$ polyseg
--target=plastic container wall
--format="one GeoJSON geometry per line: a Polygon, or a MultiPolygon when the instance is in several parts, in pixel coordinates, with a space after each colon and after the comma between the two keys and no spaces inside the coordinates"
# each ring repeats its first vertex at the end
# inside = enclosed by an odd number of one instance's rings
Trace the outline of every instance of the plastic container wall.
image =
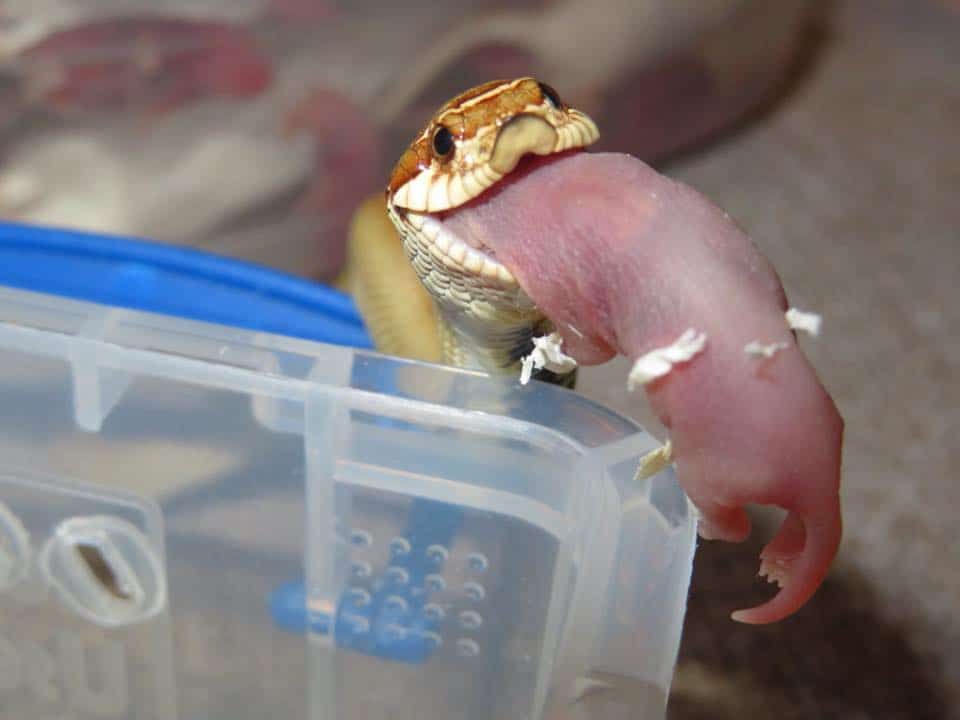
{"type": "Polygon", "coordinates": [[[676,658],[694,547],[694,518],[671,471],[642,484],[632,480],[637,461],[655,442],[632,422],[561,388],[493,381],[485,376],[385,358],[371,353],[5,289],[0,295],[0,718],[294,719],[415,718],[419,720],[661,717],[676,658]]]}

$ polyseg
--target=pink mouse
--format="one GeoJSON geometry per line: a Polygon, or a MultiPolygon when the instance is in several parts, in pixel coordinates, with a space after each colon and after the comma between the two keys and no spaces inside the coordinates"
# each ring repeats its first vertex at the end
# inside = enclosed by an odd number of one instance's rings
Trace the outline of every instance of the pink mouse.
{"type": "Polygon", "coordinates": [[[600,364],[618,353],[634,359],[672,343],[689,328],[703,334],[707,341],[697,354],[645,386],[649,402],[669,431],[679,480],[702,514],[701,536],[739,542],[750,534],[747,505],[776,505],[788,511],[782,526],[761,553],[761,573],[782,587],[776,596],[756,608],[735,612],[734,619],[751,624],[779,621],[802,607],[825,579],[842,537],[839,492],[843,420],[798,345],[785,316],[788,302],[776,272],[741,229],[725,213],[690,188],[666,178],[630,155],[575,153],[531,160],[479,199],[449,214],[444,221],[454,232],[482,245],[510,269],[526,292],[555,323],[564,340],[563,350],[582,364],[600,364]],[[777,350],[769,359],[745,351],[753,342],[777,350]]]}

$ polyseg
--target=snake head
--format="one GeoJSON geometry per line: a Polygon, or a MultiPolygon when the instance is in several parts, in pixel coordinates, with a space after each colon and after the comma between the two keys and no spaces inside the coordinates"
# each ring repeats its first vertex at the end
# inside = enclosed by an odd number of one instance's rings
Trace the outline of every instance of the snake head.
{"type": "Polygon", "coordinates": [[[588,116],[563,102],[553,88],[533,78],[526,77],[512,80],[497,80],[480,85],[454,98],[441,107],[398,161],[392,172],[386,192],[388,206],[416,212],[436,213],[452,209],[471,201],[512,171],[523,156],[529,153],[547,155],[585,147],[595,142],[599,135],[597,127],[588,116]]]}
{"type": "Polygon", "coordinates": [[[522,157],[530,153],[543,156],[583,148],[596,140],[599,134],[592,119],[563,102],[553,88],[532,78],[485,83],[454,98],[437,111],[399,160],[391,175],[386,192],[387,214],[398,230],[404,251],[417,276],[436,303],[445,361],[452,365],[480,368],[493,372],[510,372],[518,367],[519,359],[532,349],[532,337],[546,331],[548,321],[521,288],[509,268],[501,263],[487,245],[476,241],[469,232],[453,233],[445,224],[451,213],[464,213],[468,208],[459,209],[499,182],[507,182],[522,157]]]}

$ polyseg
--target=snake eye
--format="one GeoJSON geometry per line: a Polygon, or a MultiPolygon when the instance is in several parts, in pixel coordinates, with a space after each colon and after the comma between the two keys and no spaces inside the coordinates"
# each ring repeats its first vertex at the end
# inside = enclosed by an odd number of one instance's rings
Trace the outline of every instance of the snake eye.
{"type": "Polygon", "coordinates": [[[450,131],[445,126],[441,126],[434,132],[432,143],[433,149],[436,155],[442,158],[446,157],[454,150],[454,140],[450,131]]]}
{"type": "Polygon", "coordinates": [[[538,83],[539,88],[543,95],[554,109],[561,109],[562,105],[562,102],[556,90],[545,83],[539,82],[538,83]]]}

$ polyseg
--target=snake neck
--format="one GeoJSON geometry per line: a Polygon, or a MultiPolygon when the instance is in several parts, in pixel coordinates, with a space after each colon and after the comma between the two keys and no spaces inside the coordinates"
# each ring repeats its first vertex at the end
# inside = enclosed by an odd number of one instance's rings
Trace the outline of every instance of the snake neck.
{"type": "MultiPolygon", "coordinates": [[[[388,214],[400,236],[403,250],[423,288],[428,292],[435,305],[438,331],[443,362],[456,367],[483,371],[496,375],[511,374],[519,377],[522,359],[534,350],[533,338],[553,332],[553,325],[527,295],[511,274],[491,276],[471,268],[461,255],[441,251],[433,240],[410,220],[405,212],[399,212],[388,204],[388,214]]],[[[576,376],[572,373],[558,375],[541,369],[533,374],[535,378],[571,387],[576,376]]]]}
{"type": "MultiPolygon", "coordinates": [[[[484,371],[494,375],[520,375],[522,359],[534,350],[534,338],[551,333],[555,328],[550,320],[542,316],[531,322],[513,325],[474,321],[459,312],[444,311],[440,306],[437,313],[437,330],[445,363],[457,367],[484,371]]],[[[539,368],[531,374],[534,379],[571,388],[575,386],[577,374],[576,370],[562,374],[539,368]]]]}

